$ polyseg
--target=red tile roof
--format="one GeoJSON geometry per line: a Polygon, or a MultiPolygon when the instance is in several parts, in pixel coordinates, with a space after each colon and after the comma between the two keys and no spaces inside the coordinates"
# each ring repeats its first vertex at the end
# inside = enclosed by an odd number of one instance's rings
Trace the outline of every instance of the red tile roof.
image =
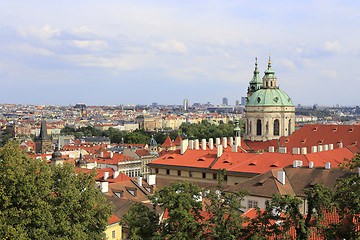
{"type": "Polygon", "coordinates": [[[161,147],[166,148],[173,147],[174,145],[170,137],[168,136],[164,142],[161,146],[161,147]]]}
{"type": "Polygon", "coordinates": [[[108,225],[114,224],[115,223],[120,222],[120,219],[113,215],[112,214],[109,218],[108,223],[108,225]]]}
{"type": "Polygon", "coordinates": [[[180,146],[181,144],[182,139],[180,135],[179,134],[173,143],[175,146],[180,146]]]}

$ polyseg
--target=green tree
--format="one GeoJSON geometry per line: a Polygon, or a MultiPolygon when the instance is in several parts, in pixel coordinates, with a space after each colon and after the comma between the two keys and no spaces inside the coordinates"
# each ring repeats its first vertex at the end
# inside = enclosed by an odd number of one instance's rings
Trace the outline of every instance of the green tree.
{"type": "Polygon", "coordinates": [[[136,203],[131,206],[129,211],[122,217],[121,221],[122,225],[125,225],[129,227],[129,239],[149,239],[153,238],[156,234],[159,227],[158,223],[159,219],[156,213],[141,203],[136,203]]]}
{"type": "Polygon", "coordinates": [[[19,149],[19,144],[14,141],[9,141],[4,148],[0,149],[0,172],[3,174],[0,179],[0,238],[19,239],[104,239],[104,231],[107,224],[110,213],[110,207],[105,202],[105,197],[96,185],[94,180],[95,172],[90,174],[84,173],[76,173],[72,165],[56,166],[47,164],[45,160],[40,160],[27,157],[25,153],[19,149]]]}
{"type": "Polygon", "coordinates": [[[243,224],[245,220],[242,216],[243,212],[240,210],[243,209],[241,202],[244,198],[247,193],[246,191],[242,191],[233,193],[224,192],[222,183],[226,174],[225,168],[224,170],[219,170],[217,177],[218,177],[218,186],[216,190],[206,190],[205,193],[206,200],[205,203],[205,209],[208,214],[209,218],[206,222],[206,227],[205,236],[210,237],[215,240],[220,239],[238,239],[242,237],[244,233],[244,228],[243,224]]]}
{"type": "Polygon", "coordinates": [[[160,207],[168,212],[168,218],[166,218],[160,226],[160,234],[163,239],[200,239],[203,234],[203,216],[201,215],[202,207],[202,202],[200,200],[202,196],[202,191],[200,187],[190,182],[185,181],[183,182],[172,182],[171,186],[165,187],[156,192],[150,199],[155,205],[160,207]]]}
{"type": "Polygon", "coordinates": [[[258,211],[258,217],[249,224],[249,234],[252,239],[265,239],[272,236],[276,236],[281,239],[288,239],[290,228],[294,228],[296,233],[296,239],[307,240],[312,232],[313,231],[318,234],[323,233],[325,229],[324,222],[325,213],[332,211],[332,200],[333,192],[329,189],[322,186],[323,185],[316,184],[313,188],[307,189],[304,192],[306,196],[303,200],[295,196],[274,194],[271,200],[266,202],[266,208],[264,212],[258,211]],[[305,216],[300,210],[304,201],[306,204],[307,213],[305,216]]]}

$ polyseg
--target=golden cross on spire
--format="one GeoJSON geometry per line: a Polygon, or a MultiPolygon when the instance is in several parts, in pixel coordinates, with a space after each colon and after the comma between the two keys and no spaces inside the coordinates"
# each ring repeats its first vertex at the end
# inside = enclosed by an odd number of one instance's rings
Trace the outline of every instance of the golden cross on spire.
{"type": "Polygon", "coordinates": [[[270,66],[271,62],[271,53],[269,51],[269,61],[268,63],[270,66]]]}
{"type": "Polygon", "coordinates": [[[257,57],[255,58],[256,60],[255,66],[257,67],[258,64],[257,61],[258,60],[257,57]]]}

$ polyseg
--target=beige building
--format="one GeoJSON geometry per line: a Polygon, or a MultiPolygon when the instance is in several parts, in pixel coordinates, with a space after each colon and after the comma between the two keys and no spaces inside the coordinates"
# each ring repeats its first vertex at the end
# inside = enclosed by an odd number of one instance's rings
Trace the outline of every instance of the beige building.
{"type": "Polygon", "coordinates": [[[277,84],[277,79],[274,72],[271,67],[270,57],[269,60],[268,67],[261,82],[256,61],[254,75],[249,85],[247,101],[245,107],[245,124],[244,139],[252,141],[265,141],[274,139],[278,139],[283,136],[288,136],[295,131],[295,107],[290,98],[284,91],[280,90],[277,84]]]}

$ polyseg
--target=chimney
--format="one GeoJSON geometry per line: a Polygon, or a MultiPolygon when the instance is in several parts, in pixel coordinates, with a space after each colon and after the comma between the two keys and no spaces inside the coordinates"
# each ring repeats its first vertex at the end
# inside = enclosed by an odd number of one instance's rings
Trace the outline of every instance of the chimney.
{"type": "Polygon", "coordinates": [[[333,144],[329,144],[329,150],[333,150],[334,148],[333,144]]]}
{"type": "Polygon", "coordinates": [[[314,165],[314,162],[310,161],[309,164],[309,168],[312,169],[314,165]]]}
{"type": "Polygon", "coordinates": [[[188,145],[188,139],[184,139],[186,140],[182,140],[180,146],[180,154],[182,155],[186,152],[188,145]]]}
{"type": "Polygon", "coordinates": [[[139,186],[142,186],[142,179],[143,179],[140,175],[137,179],[137,182],[139,186]]]}
{"type": "Polygon", "coordinates": [[[285,172],[283,171],[278,171],[277,174],[277,179],[281,184],[285,185],[285,172]]]}
{"type": "Polygon", "coordinates": [[[293,154],[300,154],[300,148],[293,148],[293,154]]]}
{"type": "Polygon", "coordinates": [[[302,147],[301,150],[301,154],[307,154],[307,148],[306,147],[302,147]]]}
{"type": "Polygon", "coordinates": [[[339,148],[343,148],[343,143],[341,142],[339,142],[339,148]]]}
{"type": "Polygon", "coordinates": [[[239,146],[237,147],[241,146],[241,137],[235,137],[235,145],[239,146]]]}
{"type": "Polygon", "coordinates": [[[189,140],[189,148],[190,150],[194,149],[194,141],[193,140],[189,140]]]}
{"type": "Polygon", "coordinates": [[[237,152],[238,148],[237,145],[231,145],[231,152],[237,152]]]}
{"type": "Polygon", "coordinates": [[[150,185],[156,185],[156,175],[148,175],[147,178],[147,183],[150,185]]]}
{"type": "Polygon", "coordinates": [[[275,150],[274,146],[269,146],[269,150],[268,151],[273,153],[275,150]]]}
{"type": "Polygon", "coordinates": [[[228,138],[224,137],[222,139],[222,144],[224,149],[228,148],[227,147],[227,139],[228,138]]]}
{"type": "Polygon", "coordinates": [[[113,176],[114,180],[115,179],[119,176],[120,171],[118,170],[119,171],[114,171],[113,176]]]}
{"type": "Polygon", "coordinates": [[[206,150],[206,139],[202,139],[201,146],[202,144],[202,150],[206,150]]]}
{"type": "Polygon", "coordinates": [[[318,145],[318,152],[324,151],[323,150],[323,146],[322,145],[318,145]]]}
{"type": "Polygon", "coordinates": [[[111,152],[110,153],[110,158],[112,159],[113,158],[113,154],[115,153],[111,152]]]}
{"type": "Polygon", "coordinates": [[[103,158],[104,153],[102,151],[100,154],[101,158],[103,158]]]}
{"type": "Polygon", "coordinates": [[[102,193],[107,193],[108,191],[108,187],[109,183],[107,182],[100,182],[100,188],[102,193]]]}
{"type": "Polygon", "coordinates": [[[294,160],[293,163],[293,168],[297,168],[297,160],[294,160]]]}
{"type": "Polygon", "coordinates": [[[317,146],[312,146],[311,149],[311,153],[316,153],[317,151],[317,146]]]}
{"type": "Polygon", "coordinates": [[[199,150],[199,140],[197,139],[195,139],[195,150],[199,150]]]}
{"type": "Polygon", "coordinates": [[[287,153],[287,148],[285,147],[279,147],[278,152],[281,153],[287,153]]]}
{"type": "Polygon", "coordinates": [[[109,172],[104,172],[104,180],[106,181],[109,177],[109,172]]]}
{"type": "Polygon", "coordinates": [[[215,141],[216,146],[220,144],[220,138],[216,138],[215,141]]]}
{"type": "Polygon", "coordinates": [[[323,145],[323,151],[328,151],[329,149],[328,150],[329,146],[327,145],[323,145]]]}
{"type": "Polygon", "coordinates": [[[328,170],[331,168],[331,163],[330,162],[326,162],[325,165],[325,169],[328,170]]]}
{"type": "Polygon", "coordinates": [[[220,143],[218,146],[217,144],[217,158],[220,158],[222,156],[223,152],[223,147],[220,143]]]}
{"type": "Polygon", "coordinates": [[[213,140],[213,138],[210,138],[209,141],[209,146],[210,150],[213,150],[214,145],[213,140]]]}
{"type": "Polygon", "coordinates": [[[234,145],[234,141],[233,137],[230,137],[229,140],[229,144],[230,146],[234,145]]]}

